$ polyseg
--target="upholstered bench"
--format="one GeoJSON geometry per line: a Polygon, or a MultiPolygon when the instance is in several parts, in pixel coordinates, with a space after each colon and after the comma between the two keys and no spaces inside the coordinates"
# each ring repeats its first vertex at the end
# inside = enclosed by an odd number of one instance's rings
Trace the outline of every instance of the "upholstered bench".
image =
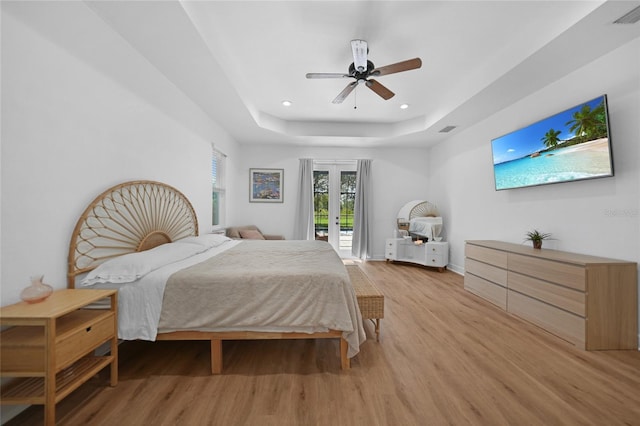
{"type": "Polygon", "coordinates": [[[380,321],[384,316],[384,296],[374,285],[362,270],[356,265],[347,265],[346,267],[351,281],[354,288],[358,303],[363,319],[370,319],[375,326],[376,340],[379,341],[380,331],[380,321]]]}

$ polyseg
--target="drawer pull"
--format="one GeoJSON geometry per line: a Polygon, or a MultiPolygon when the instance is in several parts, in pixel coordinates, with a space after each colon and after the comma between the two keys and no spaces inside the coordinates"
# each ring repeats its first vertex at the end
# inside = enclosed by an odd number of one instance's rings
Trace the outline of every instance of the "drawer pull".
{"type": "Polygon", "coordinates": [[[86,332],[90,332],[92,328],[91,326],[87,327],[85,330],[86,332]]]}

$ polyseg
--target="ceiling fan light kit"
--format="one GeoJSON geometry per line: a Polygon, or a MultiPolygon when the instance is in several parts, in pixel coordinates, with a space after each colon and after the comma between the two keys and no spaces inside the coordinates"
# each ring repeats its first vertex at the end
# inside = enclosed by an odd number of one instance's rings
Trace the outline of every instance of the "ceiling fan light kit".
{"type": "Polygon", "coordinates": [[[367,54],[368,54],[367,42],[363,40],[352,40],[351,43],[354,60],[354,67],[358,72],[362,72],[368,68],[367,54]]]}
{"type": "Polygon", "coordinates": [[[368,51],[368,46],[366,40],[352,40],[351,45],[354,62],[349,67],[347,74],[335,73],[307,73],[305,78],[310,79],[335,78],[352,78],[356,80],[348,84],[331,103],[338,104],[342,103],[358,84],[363,84],[381,97],[386,100],[392,98],[395,94],[381,83],[371,77],[376,77],[420,68],[422,64],[421,58],[416,58],[377,68],[371,61],[367,59],[368,51]]]}

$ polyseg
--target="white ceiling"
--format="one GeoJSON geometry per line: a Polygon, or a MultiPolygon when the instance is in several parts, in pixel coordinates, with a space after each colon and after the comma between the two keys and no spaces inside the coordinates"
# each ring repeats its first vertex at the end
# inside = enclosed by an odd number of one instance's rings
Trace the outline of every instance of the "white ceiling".
{"type": "Polygon", "coordinates": [[[464,129],[630,40],[640,36],[640,25],[615,25],[612,21],[640,5],[640,1],[219,1],[142,1],[138,2],[88,1],[84,2],[240,143],[273,143],[321,146],[428,146],[446,137],[438,131],[449,125],[458,126],[453,132],[464,129]],[[358,38],[369,42],[369,58],[378,67],[420,56],[424,65],[419,69],[377,78],[397,95],[386,101],[361,85],[341,104],[330,103],[351,79],[309,80],[304,77],[307,72],[346,72],[352,60],[350,40],[358,38]],[[286,99],[294,103],[288,109],[280,103],[286,99]],[[398,108],[403,102],[411,106],[406,110],[398,108]]]}

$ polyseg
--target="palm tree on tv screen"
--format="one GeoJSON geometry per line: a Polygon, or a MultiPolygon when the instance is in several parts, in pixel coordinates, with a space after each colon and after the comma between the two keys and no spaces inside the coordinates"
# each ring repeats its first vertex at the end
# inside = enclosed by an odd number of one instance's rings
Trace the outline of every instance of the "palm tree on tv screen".
{"type": "Polygon", "coordinates": [[[547,148],[555,148],[560,140],[559,140],[558,136],[560,135],[561,131],[551,128],[541,139],[547,148]]]}
{"type": "Polygon", "coordinates": [[[597,107],[592,110],[588,104],[583,105],[579,111],[574,112],[572,120],[568,121],[565,125],[570,126],[569,131],[574,133],[579,140],[583,142],[600,138],[607,136],[606,123],[606,118],[604,106],[604,103],[600,103],[597,107]]]}

